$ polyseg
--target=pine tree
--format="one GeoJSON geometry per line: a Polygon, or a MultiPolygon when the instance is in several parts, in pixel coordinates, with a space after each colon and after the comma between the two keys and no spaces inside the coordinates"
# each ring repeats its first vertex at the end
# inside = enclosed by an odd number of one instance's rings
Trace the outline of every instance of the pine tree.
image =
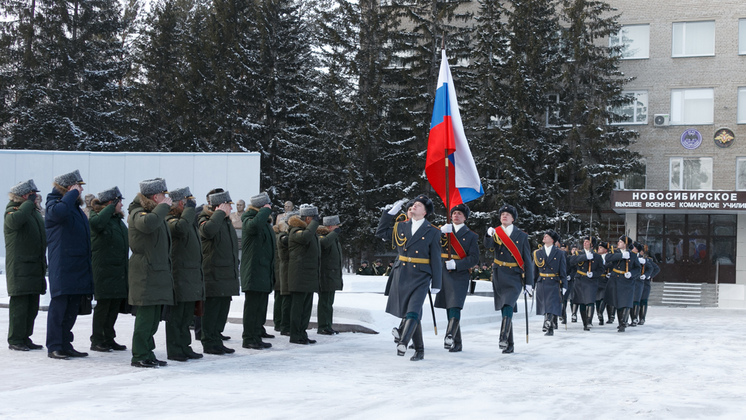
{"type": "Polygon", "coordinates": [[[583,0],[563,0],[562,18],[566,25],[563,31],[563,48],[566,62],[560,83],[562,92],[566,93],[563,103],[565,149],[563,153],[567,156],[558,166],[559,172],[563,174],[561,181],[567,193],[561,202],[563,208],[572,213],[588,209],[599,214],[602,209],[607,207],[610,194],[618,179],[638,169],[639,155],[627,149],[637,133],[627,128],[610,124],[616,119],[611,110],[630,100],[622,94],[624,86],[630,79],[623,76],[619,70],[620,47],[609,47],[605,39],[619,31],[620,27],[611,7],[606,2],[583,0]]]}

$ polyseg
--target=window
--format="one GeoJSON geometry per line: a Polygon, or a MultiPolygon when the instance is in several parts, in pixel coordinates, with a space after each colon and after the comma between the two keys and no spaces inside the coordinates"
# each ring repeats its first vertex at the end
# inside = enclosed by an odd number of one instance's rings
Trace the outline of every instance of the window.
{"type": "Polygon", "coordinates": [[[546,126],[551,127],[569,126],[567,123],[568,119],[567,112],[559,94],[548,94],[548,101],[549,105],[547,108],[546,126]]]}
{"type": "Polygon", "coordinates": [[[715,25],[714,21],[703,21],[699,22],[679,22],[673,23],[672,38],[672,57],[678,57],[709,56],[714,56],[715,25]]]}
{"type": "Polygon", "coordinates": [[[669,190],[712,190],[713,166],[713,159],[708,157],[697,158],[672,157],[670,160],[670,181],[669,190]]]}
{"type": "Polygon", "coordinates": [[[746,54],[746,19],[739,19],[739,54],[746,54]]]}
{"type": "Polygon", "coordinates": [[[648,91],[626,91],[622,94],[631,98],[630,102],[618,108],[613,109],[612,112],[622,118],[618,121],[616,121],[612,124],[647,124],[648,112],[648,91]]]}
{"type": "Polygon", "coordinates": [[[674,125],[709,124],[713,124],[714,120],[714,89],[710,88],[702,88],[700,89],[672,89],[671,94],[671,104],[670,123],[674,125]]]}
{"type": "Polygon", "coordinates": [[[742,124],[746,124],[746,87],[738,87],[737,109],[737,123],[742,124]]]}
{"type": "Polygon", "coordinates": [[[737,160],[736,171],[737,169],[736,180],[736,190],[742,191],[746,189],[746,157],[738,157],[737,160]]]}
{"type": "Polygon", "coordinates": [[[649,24],[641,25],[627,25],[622,27],[619,33],[610,36],[610,47],[622,46],[621,59],[645,59],[649,58],[649,24]]]}

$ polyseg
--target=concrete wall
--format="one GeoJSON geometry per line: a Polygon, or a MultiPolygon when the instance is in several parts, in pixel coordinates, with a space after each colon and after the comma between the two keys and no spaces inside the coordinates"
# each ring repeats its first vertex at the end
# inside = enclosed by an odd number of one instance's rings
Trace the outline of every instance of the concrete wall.
{"type": "MultiPolygon", "coordinates": [[[[168,187],[173,189],[188,186],[200,205],[205,202],[205,194],[213,188],[221,187],[229,191],[234,202],[256,195],[259,191],[260,153],[125,153],[0,150],[0,191],[7,193],[14,184],[33,178],[42,196],[42,204],[46,203],[46,196],[51,190],[54,177],[78,169],[86,183],[83,194],[94,194],[115,186],[121,190],[125,199],[125,210],[139,190],[139,181],[158,177],[165,178],[168,187]]],[[[5,256],[4,236],[0,241],[0,255],[5,256]]]]}

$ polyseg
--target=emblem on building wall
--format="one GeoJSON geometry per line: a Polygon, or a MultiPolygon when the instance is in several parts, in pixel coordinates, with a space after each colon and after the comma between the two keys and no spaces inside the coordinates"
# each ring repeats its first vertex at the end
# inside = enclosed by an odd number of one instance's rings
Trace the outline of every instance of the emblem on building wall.
{"type": "Polygon", "coordinates": [[[683,147],[690,150],[698,148],[702,142],[702,135],[698,130],[694,129],[686,129],[682,134],[680,139],[683,147]]]}
{"type": "Polygon", "coordinates": [[[714,135],[714,142],[717,146],[722,148],[726,148],[731,146],[735,138],[734,132],[727,128],[721,128],[716,131],[714,135]]]}

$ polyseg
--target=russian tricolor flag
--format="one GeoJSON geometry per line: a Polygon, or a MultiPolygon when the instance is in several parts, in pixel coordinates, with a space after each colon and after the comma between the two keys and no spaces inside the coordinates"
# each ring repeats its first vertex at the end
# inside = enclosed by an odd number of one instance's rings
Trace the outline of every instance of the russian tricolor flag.
{"type": "Polygon", "coordinates": [[[449,160],[448,176],[450,207],[482,197],[484,193],[474,160],[468,145],[459,111],[453,80],[447,60],[445,49],[442,49],[442,57],[428,142],[426,165],[426,175],[430,184],[446,205],[447,204],[445,158],[449,160]]]}

